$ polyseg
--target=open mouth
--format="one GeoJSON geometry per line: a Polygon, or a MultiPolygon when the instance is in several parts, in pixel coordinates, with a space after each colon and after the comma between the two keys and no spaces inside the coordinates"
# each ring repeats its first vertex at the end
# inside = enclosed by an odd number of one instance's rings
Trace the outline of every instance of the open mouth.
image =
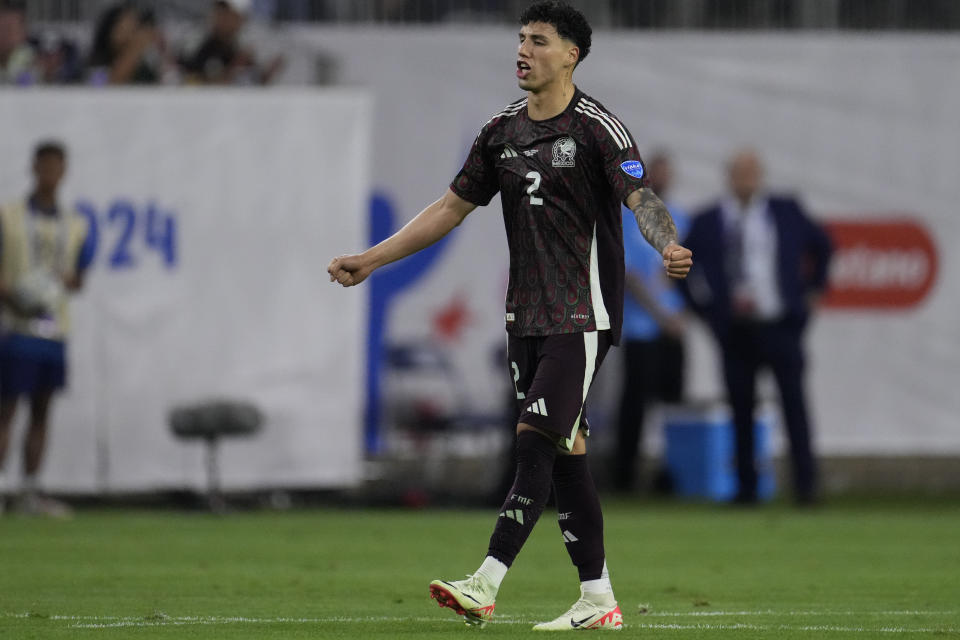
{"type": "Polygon", "coordinates": [[[531,68],[527,63],[521,60],[517,60],[517,78],[525,78],[529,73],[531,68]]]}

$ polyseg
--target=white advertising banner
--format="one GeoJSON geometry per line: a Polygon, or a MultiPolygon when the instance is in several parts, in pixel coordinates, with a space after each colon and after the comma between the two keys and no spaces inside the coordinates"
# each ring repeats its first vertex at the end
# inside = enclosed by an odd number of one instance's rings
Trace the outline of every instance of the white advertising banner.
{"type": "MultiPolygon", "coordinates": [[[[745,35],[610,33],[595,33],[593,50],[575,74],[579,86],[621,117],[645,152],[663,146],[673,154],[679,174],[673,198],[692,211],[723,193],[723,164],[733,150],[748,143],[762,151],[771,188],[796,193],[815,217],[828,224],[838,249],[831,276],[832,291],[809,333],[809,386],[819,452],[827,454],[960,455],[960,343],[958,339],[960,258],[951,248],[960,242],[960,218],[956,213],[960,162],[960,41],[953,37],[792,34],[745,35]]],[[[368,86],[375,95],[373,182],[382,230],[396,229],[442,193],[458,170],[480,125],[521,94],[515,81],[516,31],[508,28],[378,30],[305,28],[289,32],[299,43],[336,58],[340,82],[368,86]]],[[[376,436],[405,421],[474,424],[502,408],[508,379],[505,364],[492,356],[503,344],[503,300],[508,259],[497,200],[487,208],[476,211],[433,254],[395,266],[401,274],[372,289],[382,335],[381,389],[373,398],[375,421],[368,421],[368,444],[383,446],[376,436]]],[[[716,399],[722,390],[713,344],[701,327],[690,331],[689,396],[716,399]]],[[[620,373],[615,353],[600,374],[593,409],[604,417],[593,424],[599,433],[608,430],[620,373]]]]}
{"type": "MultiPolygon", "coordinates": [[[[205,479],[201,444],[176,440],[167,423],[172,407],[221,398],[251,401],[266,416],[261,431],[251,438],[224,439],[220,451],[221,478],[226,489],[348,486],[359,481],[361,468],[365,296],[348,294],[328,284],[325,269],[330,256],[366,241],[371,105],[366,95],[357,91],[37,90],[0,95],[0,185],[4,201],[25,196],[30,186],[29,168],[34,145],[41,139],[58,139],[68,147],[69,163],[61,201],[76,206],[95,223],[96,253],[84,290],[73,301],[74,328],[69,343],[69,388],[55,403],[42,485],[56,491],[122,491],[202,487],[205,479]]],[[[8,469],[17,467],[18,448],[8,455],[8,469]]]]}

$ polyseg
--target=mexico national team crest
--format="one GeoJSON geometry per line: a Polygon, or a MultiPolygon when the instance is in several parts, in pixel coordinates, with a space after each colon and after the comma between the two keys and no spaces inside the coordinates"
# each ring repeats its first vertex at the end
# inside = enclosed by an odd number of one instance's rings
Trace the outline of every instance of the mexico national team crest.
{"type": "Polygon", "coordinates": [[[552,153],[553,156],[552,167],[571,167],[575,166],[576,143],[570,136],[565,136],[560,138],[553,144],[552,153]]]}

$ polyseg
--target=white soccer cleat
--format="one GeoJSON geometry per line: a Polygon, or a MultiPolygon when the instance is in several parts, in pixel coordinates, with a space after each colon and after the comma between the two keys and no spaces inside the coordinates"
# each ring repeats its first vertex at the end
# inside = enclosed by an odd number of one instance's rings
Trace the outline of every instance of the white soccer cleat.
{"type": "Polygon", "coordinates": [[[437,600],[439,606],[453,609],[458,614],[464,616],[465,624],[482,626],[494,616],[496,589],[479,575],[472,575],[463,580],[450,582],[436,579],[429,584],[430,597],[437,600]]]}
{"type": "Polygon", "coordinates": [[[622,613],[616,601],[612,606],[599,605],[582,597],[565,613],[552,621],[535,625],[533,629],[539,631],[594,630],[622,630],[622,613]]]}

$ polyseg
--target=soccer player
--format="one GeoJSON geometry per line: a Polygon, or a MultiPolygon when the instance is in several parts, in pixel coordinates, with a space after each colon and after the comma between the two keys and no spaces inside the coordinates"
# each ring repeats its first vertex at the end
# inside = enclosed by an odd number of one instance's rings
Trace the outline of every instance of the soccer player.
{"type": "Polygon", "coordinates": [[[0,472],[6,454],[11,424],[21,395],[30,400],[30,420],[24,448],[24,476],[21,508],[26,512],[64,518],[70,515],[69,506],[38,494],[36,480],[45,448],[49,410],[54,392],[66,385],[66,339],[69,329],[68,294],[82,288],[85,271],[93,259],[93,246],[86,219],[69,207],[64,207],[58,200],[58,190],[66,170],[66,150],[58,142],[43,142],[36,148],[33,161],[34,188],[29,196],[0,208],[0,311],[4,333],[0,342],[0,472]]]}
{"type": "Polygon", "coordinates": [[[508,334],[508,357],[521,413],[517,427],[517,472],[491,537],[487,555],[479,569],[465,580],[430,582],[431,596],[475,625],[491,619],[499,586],[545,507],[552,484],[555,489],[560,530],[581,582],[581,597],[564,615],[533,628],[540,630],[619,629],[623,620],[606,570],[601,506],[587,465],[583,405],[593,379],[609,347],[619,341],[625,281],[620,202],[630,207],[646,240],[661,253],[668,276],[683,279],[692,265],[692,253],[678,244],[676,228],[665,206],[644,183],[644,168],[632,136],[616,117],[573,84],[572,71],[589,53],[592,30],[581,13],[561,2],[551,1],[532,4],[521,14],[516,77],[528,96],[507,106],[482,127],[465,163],[445,194],[390,238],[360,254],[336,257],[327,268],[331,278],[346,287],[359,284],[378,268],[429,246],[461,223],[469,213],[500,192],[510,256],[505,322],[508,334]]]}

